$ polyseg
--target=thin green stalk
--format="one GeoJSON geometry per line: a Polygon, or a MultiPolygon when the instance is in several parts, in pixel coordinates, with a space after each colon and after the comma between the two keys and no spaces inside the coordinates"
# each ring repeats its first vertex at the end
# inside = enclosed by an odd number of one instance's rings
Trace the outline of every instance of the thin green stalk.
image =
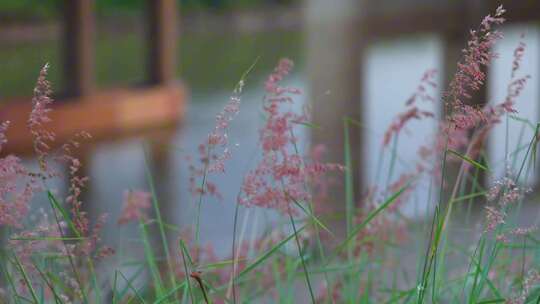
{"type": "Polygon", "coordinates": [[[236,242],[237,226],[238,216],[240,204],[237,202],[236,204],[234,217],[233,230],[232,251],[232,257],[233,261],[232,270],[231,281],[232,286],[231,287],[232,291],[233,303],[236,303],[236,265],[237,267],[236,258],[236,242]]]}
{"type": "Polygon", "coordinates": [[[352,229],[351,232],[345,240],[336,247],[335,254],[341,252],[344,248],[348,248],[349,244],[355,239],[356,235],[366,227],[379,213],[383,211],[396,201],[410,185],[410,183],[408,183],[402,187],[391,196],[374,210],[373,210],[367,215],[363,221],[352,229]]]}
{"type": "Polygon", "coordinates": [[[157,294],[161,296],[164,292],[162,280],[159,272],[157,268],[156,261],[152,248],[149,241],[148,231],[147,230],[146,225],[141,219],[139,223],[140,228],[142,236],[143,245],[144,245],[145,258],[149,268],[157,294]]]}
{"type": "Polygon", "coordinates": [[[139,292],[137,290],[132,284],[131,281],[126,278],[124,274],[120,271],[118,271],[121,276],[123,277],[126,282],[128,286],[134,293],[137,298],[140,302],[141,303],[145,304],[146,302],[139,292]]]}
{"type": "MultiPolygon", "coordinates": [[[[206,161],[204,167],[203,171],[203,175],[200,188],[201,190],[199,194],[197,206],[196,222],[195,227],[196,231],[195,232],[195,243],[197,247],[199,245],[200,237],[200,221],[201,213],[202,201],[204,192],[204,188],[206,184],[206,181],[208,173],[208,161],[206,161]]],[[[206,158],[209,159],[210,151],[210,147],[208,147],[207,150],[207,154],[206,158]]]]}
{"type": "Polygon", "coordinates": [[[473,201],[474,198],[476,198],[470,194],[475,194],[477,190],[477,186],[478,182],[477,183],[479,176],[479,168],[475,168],[475,173],[472,187],[471,192],[468,196],[469,199],[467,205],[466,219],[465,220],[466,225],[468,225],[470,222],[470,217],[473,201]]]}
{"type": "Polygon", "coordinates": [[[505,156],[504,160],[505,166],[505,170],[507,170],[509,165],[508,157],[509,155],[509,116],[507,113],[505,116],[505,156]]]}
{"type": "MultiPolygon", "coordinates": [[[[454,203],[454,199],[456,195],[465,172],[465,162],[471,163],[478,168],[482,168],[477,163],[463,156],[460,157],[465,161],[461,163],[455,183],[448,202],[448,206],[443,210],[442,217],[437,222],[436,230],[433,241],[430,239],[431,255],[425,257],[430,259],[429,263],[425,263],[424,271],[422,275],[422,280],[423,284],[419,288],[421,291],[419,299],[419,303],[423,302],[423,298],[425,293],[424,289],[427,283],[426,269],[427,267],[427,275],[429,275],[431,271],[431,267],[435,267],[438,265],[434,261],[436,255],[445,229],[451,215],[454,203]]],[[[443,193],[443,183],[445,174],[447,153],[452,152],[448,148],[448,137],[446,140],[445,149],[443,157],[443,172],[441,180],[441,185],[439,202],[436,208],[436,211],[442,203],[443,193]]],[[[474,135],[467,149],[465,155],[469,154],[476,140],[474,135]]],[[[454,151],[457,155],[461,155],[454,151]]],[[[481,135],[481,132],[476,133],[481,135]]],[[[433,224],[432,227],[436,227],[433,224]]]]}
{"type": "MultiPolygon", "coordinates": [[[[313,226],[315,233],[318,250],[322,260],[322,264],[326,264],[326,257],[322,243],[320,235],[320,231],[318,226],[320,226],[333,236],[332,232],[320,221],[319,221],[315,215],[312,201],[307,202],[308,209],[307,212],[303,206],[292,197],[291,197],[297,206],[299,206],[303,211],[307,213],[310,218],[315,222],[313,226]]],[[[325,273],[323,274],[328,294],[331,294],[331,285],[327,274],[325,273]]],[[[293,140],[292,144],[296,155],[300,157],[300,153],[297,144],[293,140]]],[[[308,192],[308,186],[304,181],[303,186],[305,191],[308,192]]],[[[291,138],[295,138],[294,132],[292,128],[290,130],[291,138]]]]}
{"type": "Polygon", "coordinates": [[[398,133],[393,137],[391,158],[390,161],[390,165],[388,173],[386,182],[385,189],[388,189],[391,182],[394,171],[397,155],[398,138],[399,138],[398,133]]]}
{"type": "Polygon", "coordinates": [[[98,283],[98,281],[93,262],[91,258],[87,256],[86,260],[90,271],[92,282],[94,286],[94,289],[96,300],[99,304],[100,303],[102,302],[101,293],[101,289],[98,283]]]}
{"type": "MultiPolygon", "coordinates": [[[[522,126],[520,130],[520,132],[517,138],[517,142],[516,146],[518,147],[522,145],[522,143],[525,131],[526,125],[524,124],[522,124],[522,126]]],[[[512,162],[512,169],[514,169],[518,160],[518,153],[514,153],[513,159],[512,162]]]]}
{"type": "MultiPolygon", "coordinates": [[[[353,227],[354,205],[354,190],[353,171],[353,167],[351,153],[350,138],[349,119],[345,117],[344,122],[344,153],[345,153],[344,157],[346,170],[345,173],[345,190],[346,218],[347,238],[351,237],[353,227]]],[[[354,244],[349,244],[347,247],[347,254],[348,262],[350,263],[352,259],[353,253],[353,248],[354,244]]]]}
{"type": "Polygon", "coordinates": [[[534,133],[528,146],[526,154],[516,177],[516,183],[518,183],[522,172],[524,168],[527,158],[528,160],[529,154],[533,146],[536,146],[538,133],[539,132],[540,124],[539,122],[536,126],[535,132],[534,133]]]}
{"type": "Polygon", "coordinates": [[[24,267],[20,262],[19,258],[15,255],[14,254],[15,263],[20,272],[27,287],[32,297],[32,298],[36,304],[40,303],[40,302],[37,297],[36,293],[31,282],[30,281],[28,276],[24,268],[24,267]]]}
{"type": "MultiPolygon", "coordinates": [[[[200,187],[201,191],[198,198],[196,221],[195,243],[198,247],[200,238],[200,222],[202,201],[208,173],[208,169],[210,158],[212,145],[207,145],[206,154],[206,160],[204,164],[202,181],[200,187]]],[[[234,94],[240,95],[246,80],[249,74],[255,67],[260,57],[257,57],[247,70],[243,73],[240,79],[233,90],[234,94]]]]}
{"type": "Polygon", "coordinates": [[[381,184],[380,182],[382,170],[382,166],[384,162],[385,156],[385,149],[383,148],[381,148],[377,158],[375,181],[375,185],[377,185],[381,184]]]}
{"type": "Polygon", "coordinates": [[[170,297],[179,291],[180,289],[185,288],[187,281],[187,280],[173,288],[164,295],[161,297],[156,299],[153,304],[160,304],[165,301],[170,297]]]}
{"type": "MultiPolygon", "coordinates": [[[[127,292],[129,291],[130,287],[134,280],[140,276],[142,272],[146,269],[145,265],[141,265],[134,273],[129,279],[126,286],[119,292],[118,297],[119,300],[122,300],[127,292]]],[[[114,271],[118,273],[121,272],[117,269],[114,271]]]]}
{"type": "Polygon", "coordinates": [[[523,292],[524,288],[525,269],[526,257],[526,248],[527,240],[526,236],[523,236],[523,243],[522,256],[521,275],[521,292],[523,292]]]}
{"type": "Polygon", "coordinates": [[[465,301],[464,296],[465,298],[465,291],[467,286],[469,275],[470,272],[474,263],[474,259],[475,259],[479,249],[481,240],[483,240],[482,236],[478,241],[473,252],[472,256],[469,257],[469,261],[467,270],[467,274],[464,278],[463,283],[461,290],[461,293],[460,298],[463,300],[461,301],[465,301]]]}
{"type": "Polygon", "coordinates": [[[117,302],[117,284],[118,274],[118,270],[115,270],[114,278],[113,281],[112,298],[112,304],[116,304],[117,302]]]}
{"type": "MultiPolygon", "coordinates": [[[[58,217],[56,210],[60,212],[68,225],[76,235],[77,237],[81,237],[80,232],[76,228],[69,215],[64,208],[60,205],[51,191],[47,189],[47,194],[49,202],[50,203],[53,215],[54,215],[56,224],[61,237],[64,238],[65,236],[58,217]]],[[[74,275],[83,297],[83,303],[88,303],[88,298],[79,273],[76,266],[71,253],[67,247],[66,243],[63,243],[66,250],[69,262],[74,275]]]]}
{"type": "Polygon", "coordinates": [[[475,291],[477,287],[480,273],[481,273],[481,266],[483,258],[485,245],[485,238],[483,237],[481,238],[478,262],[475,269],[473,284],[469,297],[469,303],[473,303],[475,296],[475,291]]]}
{"type": "MultiPolygon", "coordinates": [[[[498,253],[501,248],[500,242],[496,239],[491,251],[487,264],[482,273],[481,279],[479,283],[478,291],[475,293],[471,293],[475,300],[476,296],[481,294],[484,284],[483,284],[487,277],[493,263],[498,254],[498,253]]],[[[520,178],[526,163],[529,158],[529,155],[534,146],[536,146],[537,140],[538,131],[540,127],[540,123],[537,123],[535,131],[532,137],[524,157],[517,175],[516,174],[515,181],[517,183],[519,183],[520,178]]],[[[502,228],[500,225],[497,229],[496,234],[499,234],[502,228]]]]}
{"type": "Polygon", "coordinates": [[[189,252],[187,252],[187,248],[183,240],[181,239],[180,238],[179,244],[183,262],[183,264],[187,286],[189,292],[189,296],[191,300],[191,303],[195,303],[195,297],[194,297],[190,281],[189,279],[190,275],[189,269],[187,264],[186,257],[187,255],[189,258],[189,252]]]}
{"type": "Polygon", "coordinates": [[[253,263],[247,266],[237,275],[237,279],[238,279],[242,277],[253,270],[259,265],[265,261],[275,253],[284,245],[297,235],[299,233],[306,228],[303,226],[294,233],[290,235],[286,238],[282,240],[256,259],[253,263]]]}
{"type": "Polygon", "coordinates": [[[423,300],[427,283],[427,278],[429,274],[432,260],[430,253],[434,250],[432,247],[434,239],[435,229],[436,225],[435,224],[439,222],[438,216],[439,216],[441,204],[443,196],[443,189],[444,177],[446,173],[447,152],[448,144],[448,138],[446,138],[445,143],[445,148],[443,154],[442,162],[441,181],[439,191],[439,201],[436,207],[431,226],[430,231],[429,239],[425,257],[424,264],[422,272],[421,281],[417,288],[418,290],[418,303],[423,303],[423,300]]]}
{"type": "Polygon", "coordinates": [[[299,256],[302,263],[302,265],[304,272],[306,281],[309,291],[311,299],[311,302],[314,304],[315,302],[315,298],[314,293],[312,288],[308,271],[305,260],[304,259],[301,245],[299,239],[298,232],[292,215],[289,211],[289,215],[291,223],[293,229],[297,247],[299,256]]]}
{"type": "Polygon", "coordinates": [[[205,287],[201,278],[193,274],[189,276],[192,277],[198,284],[200,289],[203,296],[203,298],[206,304],[210,304],[210,303],[205,287]]]}
{"type": "MultiPolygon", "coordinates": [[[[8,270],[5,268],[6,264],[2,263],[0,263],[0,265],[1,269],[5,276],[14,295],[15,302],[18,304],[20,303],[19,299],[19,295],[15,286],[12,278],[8,270]]],[[[3,261],[5,258],[6,257],[2,257],[3,261]]]]}
{"type": "Polygon", "coordinates": [[[34,266],[37,271],[52,293],[54,297],[56,303],[61,303],[62,301],[59,297],[53,284],[48,280],[46,276],[40,268],[34,263],[34,266]]]}
{"type": "MultiPolygon", "coordinates": [[[[232,255],[233,261],[233,270],[231,276],[230,283],[229,287],[231,291],[236,292],[236,288],[237,280],[237,273],[239,256],[240,252],[236,250],[237,239],[236,238],[237,233],[236,233],[238,222],[239,204],[237,204],[235,212],[234,226],[233,243],[233,251],[232,255]]],[[[249,208],[244,216],[241,232],[240,230],[240,237],[239,239],[241,243],[244,238],[245,234],[249,217],[249,208]]],[[[236,294],[235,292],[235,296],[239,296],[236,294]]],[[[236,298],[233,299],[236,301],[236,298]]]]}
{"type": "Polygon", "coordinates": [[[169,271],[168,272],[170,283],[173,286],[177,286],[176,281],[169,251],[170,248],[168,242],[165,232],[165,230],[158,202],[154,181],[151,174],[149,166],[147,149],[145,149],[145,156],[146,176],[147,182],[149,186],[152,197],[152,203],[158,226],[163,249],[165,255],[167,266],[169,271]]]}

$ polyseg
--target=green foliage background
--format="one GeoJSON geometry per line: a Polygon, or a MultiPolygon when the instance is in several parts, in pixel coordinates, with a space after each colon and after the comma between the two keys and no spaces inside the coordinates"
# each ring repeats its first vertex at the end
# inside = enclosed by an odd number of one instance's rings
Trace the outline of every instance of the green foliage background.
{"type": "MultiPolygon", "coordinates": [[[[6,21],[29,20],[36,20],[54,18],[59,14],[61,5],[64,0],[2,0],[0,3],[0,17],[6,21]]],[[[298,0],[177,0],[181,7],[182,11],[187,12],[194,10],[205,10],[209,9],[218,10],[223,10],[249,8],[255,8],[261,6],[275,4],[292,4],[298,2],[298,0]]],[[[121,13],[127,14],[139,12],[146,0],[96,0],[96,9],[98,14],[121,13]]]]}

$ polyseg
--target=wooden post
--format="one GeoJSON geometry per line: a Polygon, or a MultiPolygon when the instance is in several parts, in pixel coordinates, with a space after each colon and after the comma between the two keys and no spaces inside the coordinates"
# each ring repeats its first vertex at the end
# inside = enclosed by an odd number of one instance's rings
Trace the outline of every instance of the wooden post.
{"type": "MultiPolygon", "coordinates": [[[[344,118],[347,117],[362,122],[363,105],[362,100],[362,61],[364,46],[361,7],[357,1],[342,1],[308,0],[306,9],[308,62],[307,66],[309,83],[309,97],[312,104],[312,114],[314,123],[322,127],[312,131],[312,144],[325,144],[328,149],[327,161],[345,164],[344,151],[345,136],[344,131],[344,118]]],[[[358,203],[363,184],[363,176],[362,172],[363,164],[363,132],[356,126],[350,124],[349,135],[353,168],[354,188],[354,200],[358,203]]],[[[332,193],[334,200],[333,211],[345,211],[344,188],[332,193]]]]}
{"type": "MultiPolygon", "coordinates": [[[[171,82],[175,79],[175,73],[177,65],[176,57],[177,53],[177,22],[178,8],[175,0],[148,0],[148,20],[149,24],[148,31],[149,55],[148,61],[149,77],[150,84],[167,84],[171,82]]],[[[162,187],[167,184],[166,174],[169,173],[170,164],[169,153],[169,144],[173,133],[165,132],[166,134],[153,139],[161,139],[150,144],[152,164],[152,172],[159,172],[155,175],[160,180],[156,180],[156,185],[161,185],[156,191],[158,196],[161,198],[159,208],[164,221],[168,223],[173,223],[174,219],[172,209],[173,205],[168,195],[169,187],[162,187]]],[[[162,272],[166,271],[167,267],[166,261],[160,263],[159,267],[162,272]]],[[[170,243],[173,243],[172,236],[169,232],[166,237],[170,243]]],[[[163,255],[162,247],[158,245],[159,253],[163,255]]],[[[158,243],[159,239],[157,238],[151,241],[158,243]]],[[[157,231],[154,235],[158,235],[157,231]]]]}
{"type": "Polygon", "coordinates": [[[149,50],[148,66],[149,70],[149,80],[151,84],[168,83],[175,79],[175,73],[177,65],[176,57],[177,53],[177,22],[178,8],[175,0],[148,0],[149,26],[148,36],[149,50]]]}
{"type": "Polygon", "coordinates": [[[94,56],[95,52],[94,37],[95,31],[94,8],[94,0],[64,0],[64,43],[63,47],[64,55],[64,74],[66,93],[70,96],[79,96],[89,94],[94,88],[94,56]]]}

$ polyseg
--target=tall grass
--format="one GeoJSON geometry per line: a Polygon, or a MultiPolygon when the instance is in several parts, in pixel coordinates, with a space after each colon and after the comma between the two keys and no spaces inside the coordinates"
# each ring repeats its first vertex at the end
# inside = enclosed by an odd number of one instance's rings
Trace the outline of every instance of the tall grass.
{"type": "MultiPolygon", "coordinates": [[[[309,113],[296,113],[287,106],[300,91],[282,85],[293,63],[283,59],[267,79],[262,104],[264,119],[260,132],[260,162],[242,178],[242,184],[235,205],[231,256],[216,255],[211,247],[202,245],[200,227],[205,218],[201,211],[210,196],[221,196],[211,180],[216,174],[226,174],[224,167],[231,156],[227,133],[239,109],[243,83],[248,80],[244,73],[231,99],[216,119],[216,126],[202,142],[197,159],[191,161],[191,188],[196,209],[193,230],[186,231],[163,220],[151,171],[147,170],[148,193],[137,191],[127,192],[121,223],[132,221],[138,224],[143,258],[120,257],[104,271],[98,271],[113,250],[100,245],[100,222],[92,226],[81,209],[79,196],[85,180],[76,176],[80,165],[67,148],[57,151],[50,151],[48,143],[55,137],[44,130],[50,101],[45,68],[39,78],[30,124],[41,168],[37,173],[25,168],[16,156],[0,157],[0,221],[10,239],[1,252],[2,287],[0,298],[5,303],[386,303],[540,303],[540,276],[537,267],[540,256],[540,243],[535,224],[522,224],[521,217],[534,197],[527,189],[535,167],[540,124],[519,117],[513,107],[528,78],[518,76],[524,45],[520,44],[516,50],[508,96],[503,103],[481,107],[471,106],[469,97],[483,84],[485,68],[494,57],[491,48],[499,36],[492,28],[502,22],[503,9],[499,8],[493,16],[486,17],[471,39],[454,79],[441,99],[448,111],[439,121],[433,144],[424,146],[420,157],[409,161],[417,165],[415,170],[404,174],[397,171],[400,132],[412,120],[436,120],[433,114],[423,110],[420,101],[433,101],[429,94],[433,73],[429,72],[421,79],[419,88],[389,128],[382,143],[376,180],[385,182],[366,189],[354,189],[353,171],[359,165],[352,163],[351,128],[359,128],[363,123],[343,117],[343,164],[324,163],[322,149],[305,154],[297,145],[296,128],[304,128],[313,133],[324,127],[309,122],[309,113]],[[488,185],[482,183],[492,177],[494,165],[486,156],[485,141],[494,126],[511,120],[523,126],[517,147],[509,147],[507,138],[504,164],[509,169],[500,180],[488,185]],[[47,185],[60,174],[51,170],[50,163],[59,160],[69,165],[72,184],[71,198],[62,199],[47,185]],[[251,217],[254,207],[275,210],[283,219],[254,238],[247,237],[249,227],[258,220],[251,217]],[[402,206],[415,199],[414,193],[427,191],[428,207],[423,219],[402,214],[402,206]],[[51,209],[30,220],[29,208],[33,195],[45,191],[51,209]],[[323,204],[344,205],[345,212],[338,214],[319,211],[323,204]],[[338,233],[330,223],[337,220],[345,223],[345,233],[338,233]],[[383,160],[389,161],[388,170],[383,171],[383,160]],[[331,177],[338,178],[341,182],[331,184],[331,177]],[[421,186],[426,179],[428,184],[427,190],[421,186]],[[525,130],[533,134],[528,139],[525,130]]],[[[0,147],[6,140],[5,131],[9,126],[5,123],[0,126],[0,147]]]]}

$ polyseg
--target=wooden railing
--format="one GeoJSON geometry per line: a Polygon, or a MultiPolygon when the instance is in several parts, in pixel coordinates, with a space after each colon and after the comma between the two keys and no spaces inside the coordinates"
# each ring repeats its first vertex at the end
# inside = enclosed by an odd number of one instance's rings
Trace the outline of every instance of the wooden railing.
{"type": "MultiPolygon", "coordinates": [[[[63,73],[66,90],[57,95],[65,97],[55,102],[51,115],[52,121],[47,127],[57,134],[57,143],[62,143],[69,139],[75,132],[84,131],[91,133],[94,140],[98,141],[123,136],[137,135],[165,127],[174,127],[182,119],[186,97],[184,86],[176,80],[175,74],[177,50],[177,21],[178,9],[176,0],[146,0],[148,32],[147,43],[150,50],[146,61],[147,69],[146,86],[135,88],[126,88],[106,90],[97,90],[95,83],[95,32],[96,24],[94,10],[94,0],[64,0],[63,5],[64,15],[62,47],[63,73]]],[[[31,109],[30,96],[3,100],[0,104],[0,121],[10,120],[11,125],[7,133],[9,141],[2,149],[2,154],[9,153],[27,154],[32,153],[31,137],[26,127],[26,120],[31,109]]]]}

